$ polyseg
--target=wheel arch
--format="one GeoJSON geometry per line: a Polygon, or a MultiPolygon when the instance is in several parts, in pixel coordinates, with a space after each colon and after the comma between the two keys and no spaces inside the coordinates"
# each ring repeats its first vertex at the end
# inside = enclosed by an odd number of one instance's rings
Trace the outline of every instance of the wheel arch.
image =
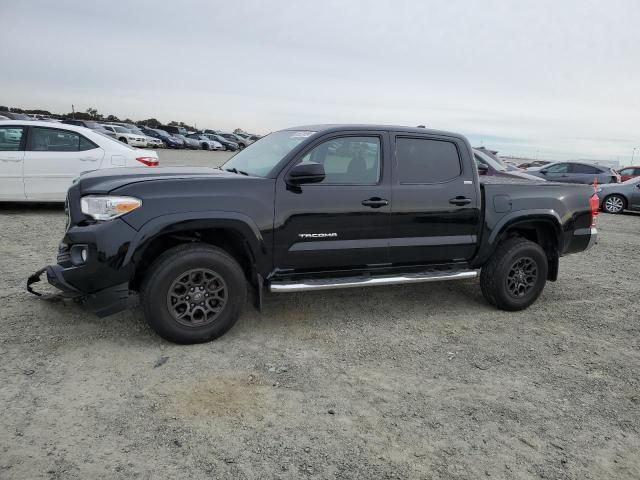
{"type": "Polygon", "coordinates": [[[252,284],[256,284],[258,274],[264,275],[270,268],[270,255],[261,233],[252,220],[240,213],[218,212],[209,212],[209,215],[204,215],[200,212],[194,212],[190,215],[179,214],[157,217],[143,226],[132,242],[124,259],[124,266],[132,263],[134,272],[131,282],[131,288],[137,290],[145,273],[156,258],[163,252],[172,247],[187,243],[205,243],[216,246],[224,250],[236,259],[243,269],[247,278],[252,284]]]}
{"type": "Polygon", "coordinates": [[[559,259],[563,246],[563,232],[560,218],[555,211],[551,211],[525,213],[515,211],[513,216],[504,218],[502,222],[490,233],[488,240],[488,246],[483,255],[484,261],[491,257],[500,243],[511,236],[520,236],[540,245],[546,253],[549,267],[547,279],[553,281],[557,279],[559,264],[559,259]]]}

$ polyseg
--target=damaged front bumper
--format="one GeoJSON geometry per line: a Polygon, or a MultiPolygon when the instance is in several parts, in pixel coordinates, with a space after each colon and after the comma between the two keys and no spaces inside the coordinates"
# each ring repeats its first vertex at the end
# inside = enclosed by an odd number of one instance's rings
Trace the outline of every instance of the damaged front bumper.
{"type": "Polygon", "coordinates": [[[27,290],[31,293],[43,299],[72,299],[80,303],[88,310],[100,317],[104,317],[129,308],[135,304],[137,296],[131,292],[127,283],[122,284],[107,288],[95,293],[84,293],[72,286],[64,280],[63,273],[65,269],[59,265],[49,265],[39,270],[27,278],[27,290]],[[33,284],[40,282],[43,273],[46,273],[47,282],[61,291],[57,294],[44,294],[33,289],[33,284]]]}

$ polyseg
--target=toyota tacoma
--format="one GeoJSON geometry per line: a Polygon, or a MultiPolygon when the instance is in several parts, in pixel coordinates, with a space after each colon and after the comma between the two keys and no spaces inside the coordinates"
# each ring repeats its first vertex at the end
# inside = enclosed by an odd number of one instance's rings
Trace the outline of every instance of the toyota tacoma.
{"type": "Polygon", "coordinates": [[[313,125],[277,131],[255,142],[218,168],[170,168],[101,170],[82,174],[67,192],[67,227],[54,265],[47,266],[27,279],[29,291],[45,271],[48,282],[101,316],[112,314],[140,302],[146,320],[163,338],[180,343],[197,343],[220,337],[236,323],[250,290],[259,309],[265,292],[289,292],[478,278],[485,299],[499,309],[514,311],[526,308],[539,297],[547,280],[556,281],[561,256],[586,250],[597,241],[598,198],[590,186],[489,177],[480,181],[470,144],[463,135],[419,128],[369,125],[313,125]]]}

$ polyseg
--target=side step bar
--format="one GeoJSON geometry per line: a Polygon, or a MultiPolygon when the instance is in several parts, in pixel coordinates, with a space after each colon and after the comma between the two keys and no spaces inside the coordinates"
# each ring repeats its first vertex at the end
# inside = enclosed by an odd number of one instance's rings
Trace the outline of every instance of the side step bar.
{"type": "Polygon", "coordinates": [[[296,292],[316,290],[324,290],[344,288],[351,288],[369,286],[375,286],[432,282],[451,280],[471,279],[478,276],[478,270],[449,270],[439,271],[432,271],[398,275],[394,276],[368,276],[337,278],[315,279],[310,279],[296,282],[288,281],[274,281],[269,284],[269,291],[277,293],[296,292]]]}

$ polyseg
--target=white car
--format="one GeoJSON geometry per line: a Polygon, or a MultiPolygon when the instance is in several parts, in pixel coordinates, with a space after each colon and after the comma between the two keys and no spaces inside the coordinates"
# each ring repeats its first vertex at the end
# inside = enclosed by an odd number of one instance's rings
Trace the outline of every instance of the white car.
{"type": "Polygon", "coordinates": [[[117,167],[144,167],[157,166],[159,162],[155,151],[132,148],[97,131],[79,126],[38,121],[10,120],[1,120],[0,125],[0,201],[61,202],[65,200],[67,190],[75,178],[87,171],[117,167]]]}
{"type": "Polygon", "coordinates": [[[102,126],[106,129],[115,133],[118,140],[126,144],[130,145],[134,147],[147,147],[147,141],[145,136],[133,133],[126,128],[118,125],[113,125],[103,124],[102,126]]]}
{"type": "Polygon", "coordinates": [[[160,140],[156,138],[144,135],[147,142],[147,147],[156,149],[157,148],[162,148],[164,147],[164,143],[160,140]]]}

